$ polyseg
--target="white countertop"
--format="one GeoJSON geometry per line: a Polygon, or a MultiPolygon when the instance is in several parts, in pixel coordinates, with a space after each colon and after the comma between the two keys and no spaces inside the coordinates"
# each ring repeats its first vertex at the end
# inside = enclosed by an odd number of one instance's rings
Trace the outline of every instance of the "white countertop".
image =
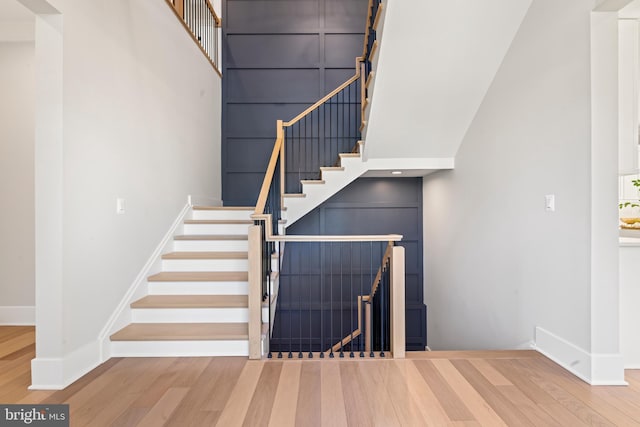
{"type": "Polygon", "coordinates": [[[619,245],[622,247],[630,247],[636,246],[640,247],[640,238],[626,237],[620,237],[619,241],[619,245]]]}

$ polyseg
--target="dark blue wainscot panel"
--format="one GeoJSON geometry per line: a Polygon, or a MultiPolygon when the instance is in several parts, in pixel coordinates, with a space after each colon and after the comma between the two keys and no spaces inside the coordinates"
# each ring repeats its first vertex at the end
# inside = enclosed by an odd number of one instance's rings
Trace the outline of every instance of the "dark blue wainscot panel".
{"type": "Polygon", "coordinates": [[[222,135],[222,191],[225,205],[254,205],[275,140],[277,119],[288,121],[353,75],[355,71],[355,57],[362,55],[362,50],[368,0],[223,0],[223,112],[222,135]]]}
{"type": "MultiPolygon", "coordinates": [[[[286,248],[272,345],[275,350],[286,350],[300,339],[313,345],[314,350],[327,349],[328,340],[320,338],[321,326],[325,334],[331,329],[334,343],[353,330],[353,319],[348,312],[355,308],[357,295],[367,294],[371,283],[370,273],[374,275],[379,265],[371,266],[369,249],[346,245],[333,247],[331,254],[328,249],[306,248],[294,251],[292,245],[286,248]],[[343,265],[343,271],[320,272],[321,261],[332,259],[342,259],[337,265],[343,265]],[[320,292],[324,292],[325,305],[333,303],[333,307],[342,307],[345,312],[330,317],[321,313],[329,313],[328,307],[319,307],[320,292]],[[348,275],[352,270],[355,281],[353,287],[340,287],[341,276],[348,275]],[[329,283],[333,277],[333,288],[329,283]]],[[[422,178],[361,178],[348,186],[286,230],[288,234],[402,234],[406,257],[406,334],[408,350],[424,350],[426,343],[426,307],[423,302],[422,178]]],[[[385,244],[373,249],[373,259],[381,259],[385,244]]]]}

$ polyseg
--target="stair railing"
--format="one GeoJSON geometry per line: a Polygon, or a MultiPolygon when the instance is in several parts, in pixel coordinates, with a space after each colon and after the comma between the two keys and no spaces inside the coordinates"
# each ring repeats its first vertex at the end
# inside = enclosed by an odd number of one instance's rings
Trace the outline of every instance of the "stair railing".
{"type": "MultiPolygon", "coordinates": [[[[302,180],[321,180],[321,168],[339,166],[340,153],[360,151],[361,132],[365,128],[369,87],[373,77],[372,61],[378,48],[376,31],[384,4],[379,0],[369,0],[366,29],[362,56],[356,58],[355,75],[289,121],[277,120],[276,139],[252,218],[256,221],[249,242],[249,301],[250,319],[258,321],[250,321],[250,357],[259,359],[264,352],[261,338],[263,333],[271,334],[278,284],[270,267],[272,256],[277,255],[277,263],[281,266],[285,243],[299,242],[344,241],[361,241],[365,236],[284,236],[280,229],[281,213],[284,196],[301,192],[302,180]],[[263,331],[260,317],[268,327],[263,331]],[[263,310],[263,304],[267,305],[267,310],[263,310]]],[[[361,314],[357,317],[362,327],[362,303],[368,311],[376,300],[377,290],[386,274],[390,274],[388,283],[394,283],[387,292],[391,302],[395,298],[402,308],[388,311],[392,316],[387,323],[389,336],[386,341],[393,343],[390,348],[396,357],[404,357],[404,254],[402,247],[394,246],[390,252],[396,256],[384,256],[382,262],[389,261],[389,268],[379,267],[381,277],[374,281],[369,296],[360,293],[360,303],[356,303],[361,314]]],[[[370,241],[398,241],[402,236],[368,236],[370,241]]],[[[339,332],[338,337],[343,336],[340,342],[342,349],[346,346],[344,330],[339,332]]],[[[201,0],[165,0],[171,3],[201,0]]],[[[351,331],[349,344],[356,338],[351,331]]],[[[373,331],[375,326],[365,327],[366,331],[373,331]]],[[[378,300],[382,301],[383,290],[378,300]]],[[[312,352],[313,345],[308,350],[312,352]]]]}
{"type": "Polygon", "coordinates": [[[204,54],[213,67],[217,74],[221,75],[220,68],[220,62],[221,54],[220,50],[221,30],[221,20],[216,13],[213,6],[209,0],[165,0],[170,6],[185,28],[204,54]]]}
{"type": "Polygon", "coordinates": [[[356,61],[356,73],[348,80],[291,120],[281,123],[284,140],[281,148],[284,167],[282,171],[283,188],[284,194],[301,193],[303,180],[321,180],[320,168],[338,166],[339,153],[357,152],[361,133],[361,78],[360,65],[363,59],[359,57],[356,61]]]}
{"type": "Polygon", "coordinates": [[[384,357],[390,351],[394,358],[403,358],[405,353],[405,302],[404,247],[394,245],[403,237],[399,235],[345,236],[309,236],[291,235],[266,237],[279,246],[272,253],[262,234],[269,234],[266,220],[249,228],[249,263],[250,357],[258,359],[264,356],[281,358],[384,357]],[[278,255],[278,264],[283,253],[282,246],[286,242],[287,252],[282,263],[288,263],[290,272],[286,277],[273,275],[273,271],[264,270],[263,265],[271,265],[274,252],[278,255]],[[274,316],[277,303],[278,315],[274,316]]]}

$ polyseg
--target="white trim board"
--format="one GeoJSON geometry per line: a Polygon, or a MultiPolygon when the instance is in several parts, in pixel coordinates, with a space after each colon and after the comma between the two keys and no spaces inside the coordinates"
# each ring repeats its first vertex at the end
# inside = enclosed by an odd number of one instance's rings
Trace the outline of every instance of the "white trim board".
{"type": "Polygon", "coordinates": [[[535,328],[535,341],[533,348],[579,378],[591,385],[628,385],[624,379],[623,358],[621,354],[592,354],[564,339],[540,327],[535,328]]]}
{"type": "Polygon", "coordinates": [[[60,390],[68,386],[84,375],[98,366],[103,362],[100,359],[100,342],[96,340],[85,345],[66,355],[62,358],[36,358],[31,361],[31,365],[32,379],[37,378],[39,382],[34,382],[29,388],[29,390],[60,390]]]}
{"type": "Polygon", "coordinates": [[[0,325],[7,326],[35,326],[35,306],[0,306],[0,325]]]}

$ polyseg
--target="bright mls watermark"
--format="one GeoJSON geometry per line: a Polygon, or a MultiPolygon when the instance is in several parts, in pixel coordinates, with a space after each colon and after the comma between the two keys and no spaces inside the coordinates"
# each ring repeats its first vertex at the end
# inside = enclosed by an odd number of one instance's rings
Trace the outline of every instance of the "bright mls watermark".
{"type": "Polygon", "coordinates": [[[14,405],[16,404],[6,405],[0,404],[0,427],[19,426],[23,426],[27,425],[31,426],[52,427],[69,427],[69,405],[65,404],[47,405],[14,405]]]}

